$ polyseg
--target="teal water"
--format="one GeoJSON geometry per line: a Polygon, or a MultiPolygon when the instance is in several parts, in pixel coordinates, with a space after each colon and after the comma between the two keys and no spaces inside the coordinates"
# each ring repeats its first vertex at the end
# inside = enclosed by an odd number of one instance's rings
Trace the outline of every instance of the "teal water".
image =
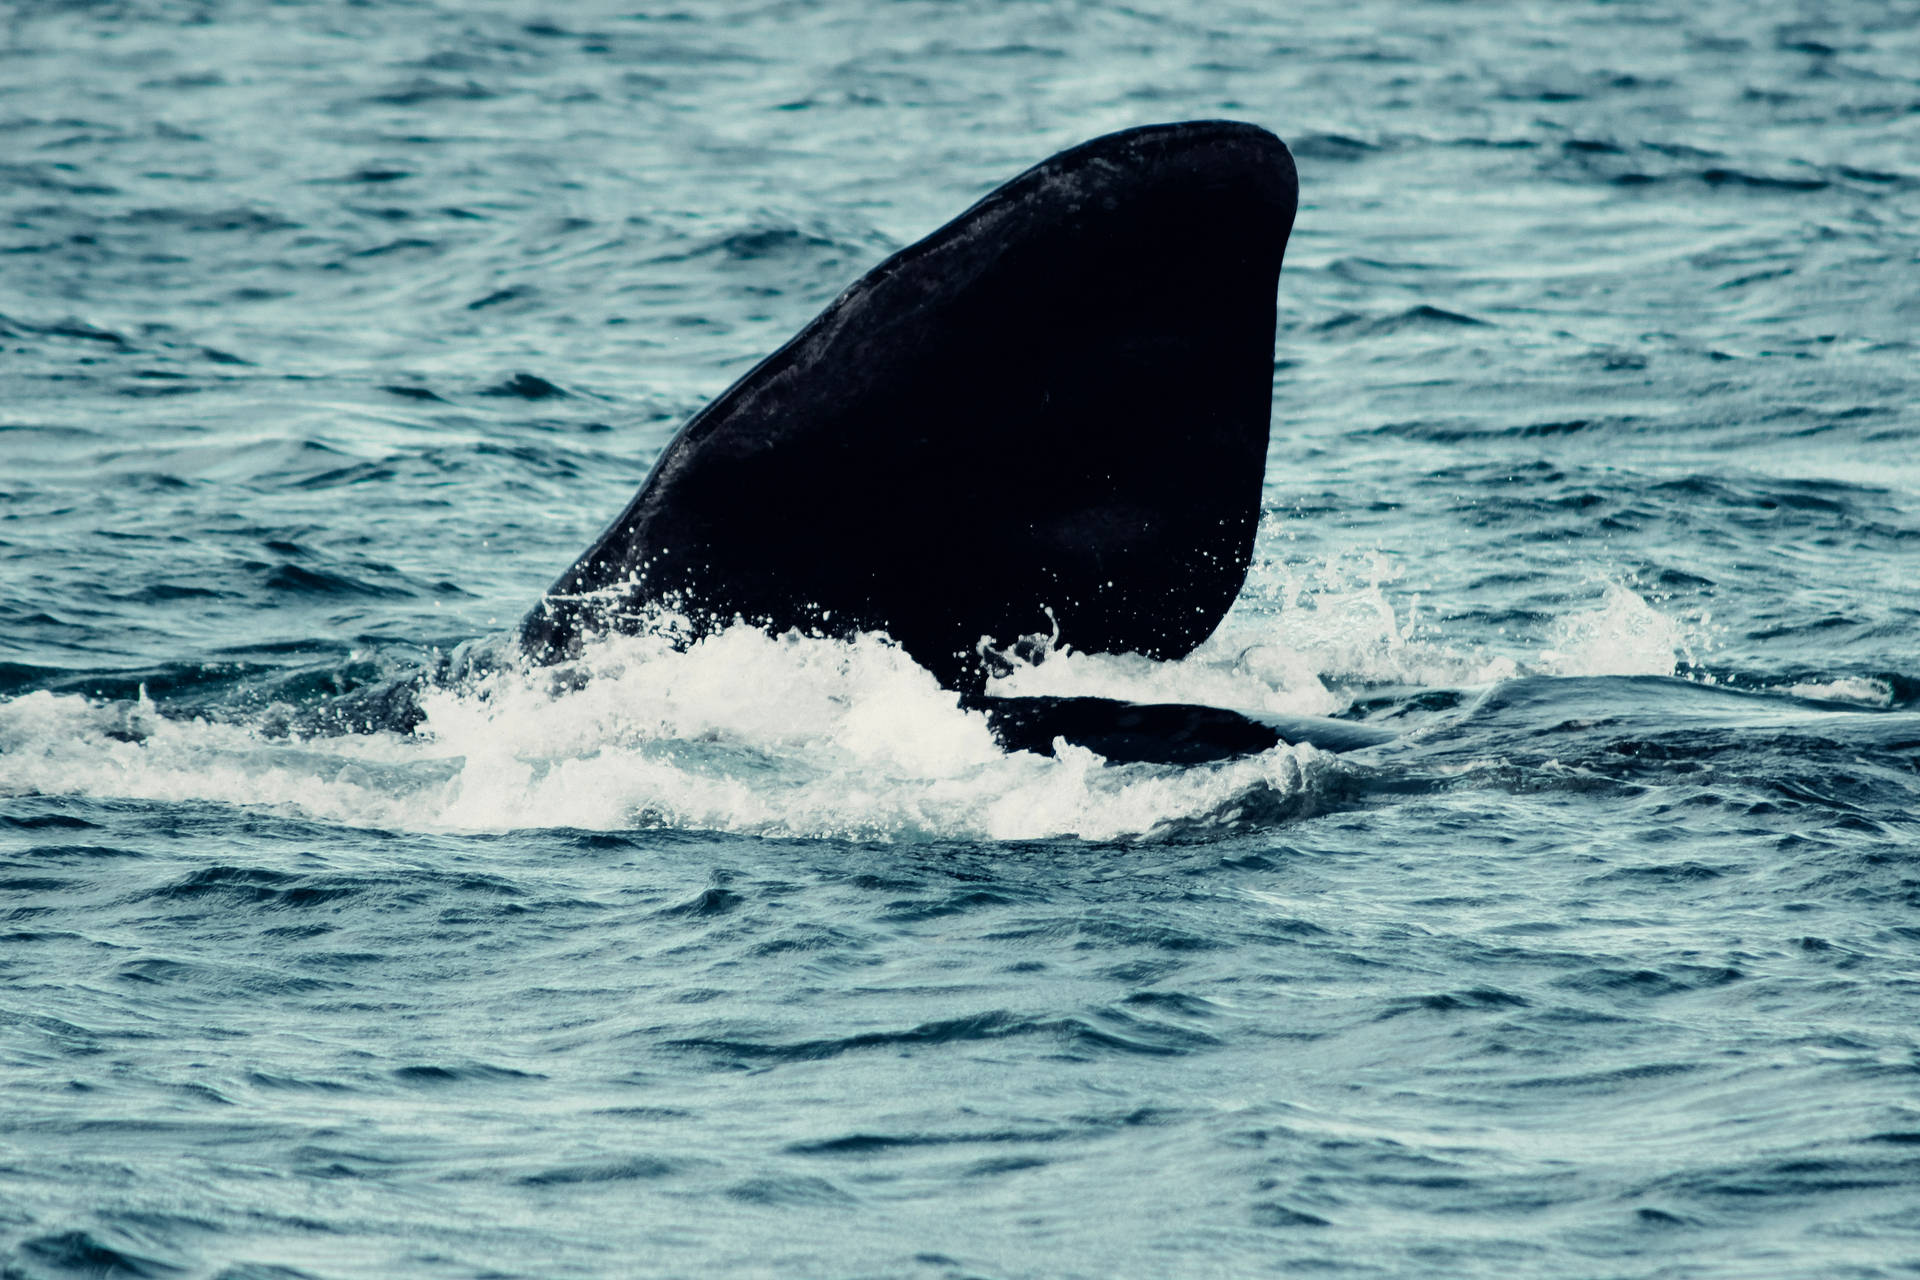
{"type": "Polygon", "coordinates": [[[1160,4],[308,5],[23,3],[0,15],[0,1273],[10,1277],[1427,1275],[1881,1277],[1920,1273],[1920,603],[1911,570],[1920,547],[1920,10],[1910,5],[1160,4]],[[300,710],[512,624],[625,502],[675,427],[879,260],[1052,150],[1129,124],[1215,115],[1256,121],[1293,145],[1303,201],[1282,281],[1265,523],[1247,593],[1210,644],[1178,665],[1056,653],[1000,690],[1180,699],[1367,720],[1402,736],[1346,758],[1299,748],[1192,770],[1009,754],[881,636],[846,644],[733,630],[686,651],[638,638],[597,649],[588,695],[511,677],[431,698],[418,736],[287,737],[300,710]]]}

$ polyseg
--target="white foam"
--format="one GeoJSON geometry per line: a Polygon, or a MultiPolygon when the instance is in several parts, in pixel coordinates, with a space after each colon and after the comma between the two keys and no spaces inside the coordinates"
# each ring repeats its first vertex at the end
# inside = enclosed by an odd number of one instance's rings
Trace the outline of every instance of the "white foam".
{"type": "Polygon", "coordinates": [[[1062,744],[1056,759],[999,750],[981,713],[970,712],[887,639],[869,635],[848,643],[735,627],[679,652],[657,638],[621,638],[593,647],[576,671],[495,674],[466,689],[433,691],[422,700],[427,719],[416,736],[354,735],[298,741],[269,738],[245,726],[165,719],[147,703],[103,704],[43,691],[0,704],[0,791],[228,803],[383,829],[489,831],[550,827],[622,829],[651,825],[777,835],[869,838],[1120,839],[1310,808],[1339,766],[1314,749],[1282,747],[1249,759],[1190,769],[1107,765],[1092,753],[1062,744]],[[566,677],[585,677],[584,688],[562,691],[566,677]]]}
{"type": "Polygon", "coordinates": [[[1851,703],[1869,707],[1884,708],[1892,705],[1895,693],[1891,684],[1884,680],[1870,677],[1847,677],[1825,682],[1805,682],[1792,685],[1785,691],[1794,696],[1810,700],[1851,703]]]}
{"type": "Polygon", "coordinates": [[[77,696],[37,692],[0,704],[0,793],[86,795],[174,802],[192,800],[269,808],[346,819],[362,826],[403,827],[416,807],[417,778],[396,789],[392,765],[412,762],[405,744],[390,735],[357,736],[316,744],[264,741],[251,728],[196,720],[178,721],[159,716],[143,696],[137,703],[96,703],[77,696]]]}
{"type": "MultiPolygon", "coordinates": [[[[737,626],[681,649],[654,635],[600,642],[570,669],[498,672],[463,687],[425,693],[420,732],[284,740],[245,725],[166,719],[147,700],[106,704],[42,692],[0,703],[0,792],[88,795],[255,806],[358,826],[405,830],[622,829],[651,825],[774,835],[901,839],[1118,839],[1310,812],[1350,767],[1305,746],[1202,767],[1114,766],[1064,743],[1053,758],[999,750],[981,713],[970,711],[882,635],[844,642],[737,626]]],[[[1199,651],[1179,662],[1055,651],[1015,666],[989,690],[1004,695],[1088,695],[1149,702],[1189,702],[1283,715],[1328,715],[1346,708],[1355,689],[1385,684],[1474,686],[1539,669],[1567,675],[1671,673],[1682,629],[1628,589],[1610,586],[1600,607],[1564,618],[1554,645],[1529,663],[1476,646],[1455,646],[1419,614],[1418,597],[1397,604],[1386,592],[1381,563],[1345,560],[1308,572],[1280,571],[1199,651]]]]}

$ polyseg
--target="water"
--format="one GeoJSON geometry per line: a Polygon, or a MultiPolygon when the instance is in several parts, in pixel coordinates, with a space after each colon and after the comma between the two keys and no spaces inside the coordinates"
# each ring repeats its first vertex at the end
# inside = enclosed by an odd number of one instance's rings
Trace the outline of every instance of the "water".
{"type": "Polygon", "coordinates": [[[0,1258],[6,1276],[1259,1275],[1896,1276],[1920,1272],[1920,595],[1920,364],[1920,10],[1911,4],[1171,5],[786,3],[683,7],[17,3],[0,16],[0,1258]],[[1191,770],[1006,755],[892,646],[727,633],[684,653],[641,638],[597,650],[588,696],[514,679],[432,700],[423,736],[292,740],[277,732],[297,710],[512,623],[623,504],[672,430],[870,265],[1044,154],[1114,127],[1207,115],[1262,122],[1294,145],[1304,198],[1283,278],[1265,524],[1247,593],[1209,647],[1173,667],[1060,654],[1003,682],[1002,692],[1094,692],[1352,716],[1404,731],[1392,745],[1341,758],[1302,748],[1191,770]]]}

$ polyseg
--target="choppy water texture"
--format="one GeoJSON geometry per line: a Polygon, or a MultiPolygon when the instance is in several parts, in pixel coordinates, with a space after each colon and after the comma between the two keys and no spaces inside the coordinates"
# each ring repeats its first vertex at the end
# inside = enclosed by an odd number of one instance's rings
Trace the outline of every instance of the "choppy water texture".
{"type": "Polygon", "coordinates": [[[0,16],[0,1259],[6,1277],[1451,1275],[1876,1277],[1920,1273],[1920,596],[1920,8],[1908,3],[1080,4],[64,4],[15,0],[0,16]],[[292,712],[513,621],[625,501],[674,427],[873,263],[1054,149],[1128,124],[1214,115],[1267,124],[1295,147],[1304,199],[1282,286],[1265,528],[1247,595],[1206,650],[1175,667],[1057,655],[1007,684],[1345,715],[1404,730],[1394,744],[1340,759],[1303,749],[1186,771],[1008,754],[882,638],[842,644],[733,631],[686,652],[638,639],[596,651],[588,695],[518,681],[436,698],[419,739],[276,737],[292,712]]]}

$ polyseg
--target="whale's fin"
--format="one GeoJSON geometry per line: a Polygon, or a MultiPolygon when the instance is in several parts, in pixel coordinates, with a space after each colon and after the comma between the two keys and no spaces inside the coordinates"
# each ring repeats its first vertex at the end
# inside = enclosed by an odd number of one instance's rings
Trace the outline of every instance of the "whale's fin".
{"type": "Polygon", "coordinates": [[[1277,276],[1296,207],[1296,173],[1286,146],[1264,129],[1233,122],[1192,122],[1131,129],[1072,148],[1012,179],[954,221],[875,267],[788,342],[682,427],[628,507],[522,622],[521,644],[536,661],[560,660],[594,630],[630,628],[654,606],[671,607],[704,628],[741,618],[777,630],[884,631],[950,686],[972,694],[982,687],[981,639],[1000,647],[1039,633],[1079,650],[1181,657],[1210,634],[1240,590],[1252,549],[1267,449],[1277,276]]]}

